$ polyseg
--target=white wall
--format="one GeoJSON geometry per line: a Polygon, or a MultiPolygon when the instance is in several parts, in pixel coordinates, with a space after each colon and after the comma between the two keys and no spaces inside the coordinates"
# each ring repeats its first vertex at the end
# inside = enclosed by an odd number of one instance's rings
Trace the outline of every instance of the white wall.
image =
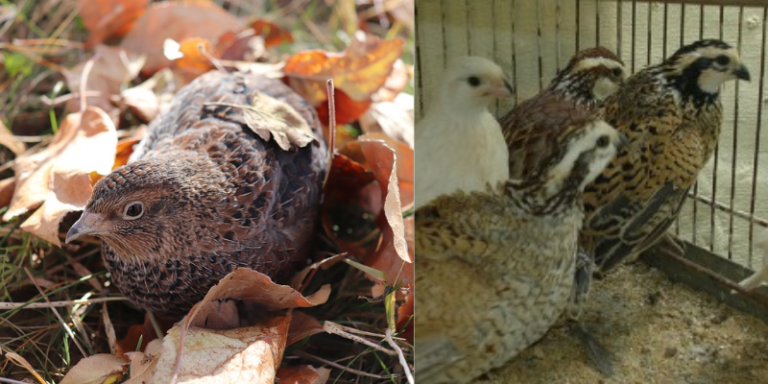
{"type": "MultiPolygon", "coordinates": [[[[504,68],[517,90],[517,98],[498,103],[495,112],[499,115],[514,106],[517,100],[524,100],[539,92],[578,49],[602,45],[615,51],[624,61],[629,71],[636,71],[671,54],[683,44],[703,38],[720,38],[740,47],[742,58],[752,73],[752,82],[728,83],[722,93],[725,116],[719,151],[699,177],[698,195],[712,198],[713,192],[718,202],[736,209],[748,213],[752,210],[753,198],[755,217],[768,219],[768,131],[761,133],[756,163],[756,140],[761,123],[757,115],[764,113],[763,121],[768,120],[768,109],[763,110],[768,89],[760,100],[764,69],[761,65],[765,54],[763,43],[765,31],[764,8],[726,6],[711,6],[669,4],[600,0],[418,0],[416,4],[417,18],[417,117],[428,106],[447,57],[463,55],[478,55],[492,58],[504,68]],[[753,195],[753,174],[758,175],[753,195]],[[735,110],[738,100],[738,116],[735,110]]],[[[728,235],[732,215],[712,208],[707,204],[689,202],[682,213],[679,225],[681,236],[726,257],[731,249],[734,260],[755,267],[760,265],[760,255],[752,255],[750,244],[750,223],[746,220],[733,216],[733,238],[728,235]]]]}

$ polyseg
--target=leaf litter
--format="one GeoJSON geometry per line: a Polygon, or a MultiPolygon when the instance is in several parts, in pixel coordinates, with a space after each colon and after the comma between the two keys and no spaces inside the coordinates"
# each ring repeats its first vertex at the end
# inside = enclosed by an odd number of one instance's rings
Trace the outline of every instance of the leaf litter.
{"type": "MultiPolygon", "coordinates": [[[[82,76],[85,63],[61,66],[59,79],[73,92],[60,98],[71,101],[62,110],[57,99],[48,102],[54,134],[49,142],[25,152],[0,129],[0,146],[16,145],[15,176],[0,181],[0,208],[6,221],[20,215],[22,233],[11,230],[1,243],[20,244],[26,232],[59,246],[59,225],[69,223],[66,213],[83,209],[95,180],[128,161],[143,131],[134,127],[159,115],[176,90],[196,76],[213,68],[232,67],[281,78],[314,105],[324,125],[329,122],[328,99],[324,82],[330,78],[335,84],[336,121],[346,126],[332,159],[330,177],[337,179],[326,187],[327,201],[322,208],[325,218],[328,210],[342,211],[354,206],[370,210],[361,238],[340,240],[331,227],[325,234],[328,251],[350,250],[349,254],[330,257],[298,273],[291,286],[279,286],[250,270],[237,270],[218,284],[184,322],[160,327],[165,338],[149,341],[158,327],[150,321],[132,326],[140,337],[116,341],[114,335],[109,337],[117,355],[98,354],[75,361],[66,376],[73,382],[102,382],[124,372],[130,363],[131,382],[159,382],[191,380],[206,382],[208,375],[247,372],[256,380],[272,383],[275,377],[296,382],[321,383],[329,379],[331,370],[283,361],[287,349],[295,358],[323,361],[353,377],[365,373],[313,355],[322,353],[314,338],[331,337],[323,331],[324,318],[337,320],[360,314],[337,312],[348,306],[345,297],[360,299],[344,292],[350,284],[366,286],[371,295],[386,286],[389,292],[384,325],[371,321],[366,327],[383,342],[395,330],[405,330],[414,312],[404,307],[412,293],[412,216],[402,217],[412,203],[413,151],[404,135],[358,137],[348,134],[364,123],[359,119],[371,107],[399,96],[412,79],[412,69],[401,61],[406,42],[400,37],[386,39],[360,32],[350,36],[350,42],[344,51],[302,50],[289,55],[277,52],[318,32],[290,31],[267,19],[247,20],[208,2],[178,2],[158,3],[97,0],[93,8],[79,14],[88,33],[79,35],[95,53],[90,75],[82,76]],[[344,258],[379,277],[373,285],[357,279],[368,275],[333,265],[344,258]],[[178,42],[179,57],[169,60],[162,47],[167,39],[178,42]],[[220,352],[223,357],[205,367],[198,362],[220,352]],[[138,343],[140,338],[142,352],[132,352],[138,343]],[[9,190],[14,197],[2,203],[9,190]],[[355,185],[345,192],[340,185],[355,185]],[[65,115],[59,125],[55,115],[65,115]],[[82,107],[83,112],[65,113],[82,107]],[[307,296],[301,294],[305,289],[314,294],[307,296]],[[312,307],[300,311],[293,307],[312,307]]],[[[309,145],[315,139],[306,123],[295,124],[295,111],[264,95],[256,95],[254,105],[238,106],[246,111],[246,124],[265,140],[275,140],[283,150],[309,145]]],[[[87,244],[66,246],[62,251],[84,261],[71,264],[91,285],[86,295],[107,293],[106,282],[98,264],[98,249],[87,244]]],[[[383,363],[362,348],[347,344],[374,372],[359,376],[404,381],[403,370],[410,371],[407,360],[389,360],[392,366],[382,371],[383,363]]],[[[51,259],[60,254],[44,242],[34,242],[41,252],[29,260],[51,259]]],[[[351,216],[334,216],[330,226],[348,226],[351,216]]],[[[122,335],[129,324],[120,316],[115,326],[122,335]]],[[[44,295],[54,295],[58,281],[55,277],[44,295]]],[[[79,333],[93,328],[77,319],[79,333]]],[[[34,57],[30,65],[46,64],[46,58],[34,57]]],[[[110,311],[131,312],[118,306],[110,305],[110,311]]],[[[103,323],[113,328],[107,312],[103,323]]],[[[18,130],[11,118],[10,133],[18,130]]]]}

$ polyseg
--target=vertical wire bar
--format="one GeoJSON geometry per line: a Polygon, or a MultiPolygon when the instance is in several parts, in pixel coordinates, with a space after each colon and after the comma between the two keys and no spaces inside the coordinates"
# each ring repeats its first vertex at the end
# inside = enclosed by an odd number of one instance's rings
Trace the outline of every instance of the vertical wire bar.
{"type": "MultiPolygon", "coordinates": [[[[717,202],[717,192],[719,168],[720,164],[719,158],[720,146],[718,141],[715,145],[713,167],[711,201],[713,202],[717,202]]],[[[710,215],[709,248],[710,252],[714,253],[715,235],[716,237],[715,226],[715,219],[716,209],[713,203],[710,207],[710,215]]],[[[724,19],[724,6],[719,6],[719,39],[723,40],[724,33],[723,29],[724,19]]]]}
{"type": "Polygon", "coordinates": [[[650,66],[652,63],[652,32],[653,28],[652,17],[652,3],[648,3],[646,8],[647,10],[647,43],[646,66],[650,66]]]}
{"type": "Polygon", "coordinates": [[[467,54],[471,56],[472,54],[471,33],[470,22],[471,18],[470,11],[470,0],[465,0],[465,14],[464,25],[466,32],[467,50],[467,54]]]}
{"type": "MultiPolygon", "coordinates": [[[[685,14],[686,4],[681,4],[680,28],[680,41],[679,45],[683,47],[685,40],[685,14]]],[[[680,216],[675,221],[675,232],[679,237],[680,233],[680,216]]]]}
{"type": "MultiPolygon", "coordinates": [[[[754,216],[756,201],[757,181],[759,164],[760,142],[760,130],[762,119],[764,92],[764,84],[766,53],[766,22],[768,22],[768,6],[763,8],[762,37],[759,84],[758,99],[757,122],[755,142],[755,150],[753,160],[753,169],[751,195],[750,208],[749,213],[754,216]]],[[[748,260],[750,265],[752,265],[753,255],[752,246],[754,239],[754,222],[749,222],[749,241],[748,260]]]]}
{"type": "Polygon", "coordinates": [[[637,17],[636,10],[637,3],[636,0],[632,0],[632,25],[631,40],[632,44],[631,55],[631,73],[635,73],[635,63],[636,41],[636,15],[637,17]]]}
{"type": "MultiPolygon", "coordinates": [[[[693,204],[693,222],[692,228],[693,244],[697,244],[697,227],[696,223],[698,223],[697,219],[698,213],[698,199],[694,199],[693,204]]],[[[699,39],[703,39],[704,17],[704,6],[700,4],[699,9],[699,39]]],[[[694,196],[698,197],[699,193],[699,184],[697,180],[694,185],[693,192],[694,196]]]]}
{"type": "Polygon", "coordinates": [[[617,22],[616,26],[617,34],[617,40],[616,45],[617,43],[616,52],[617,55],[620,59],[622,56],[622,41],[623,19],[623,9],[622,4],[623,6],[624,1],[618,1],[616,9],[617,9],[617,22]]]}
{"type": "MultiPolygon", "coordinates": [[[[514,84],[517,84],[517,54],[515,40],[515,35],[516,19],[515,19],[517,3],[515,0],[513,0],[510,9],[511,13],[510,17],[512,38],[511,39],[512,63],[513,69],[513,76],[512,74],[514,84]]],[[[513,92],[513,96],[516,104],[518,103],[518,96],[519,92],[513,92]]]]}
{"type": "Polygon", "coordinates": [[[668,17],[668,4],[667,0],[665,0],[663,6],[664,6],[663,11],[663,16],[664,30],[663,37],[662,56],[662,60],[666,58],[667,55],[668,31],[669,22],[668,17]]]}
{"type": "Polygon", "coordinates": [[[562,14],[561,13],[561,0],[556,0],[556,6],[555,13],[556,11],[555,39],[556,47],[555,58],[559,69],[561,61],[561,28],[560,30],[562,14]]]}
{"type": "Polygon", "coordinates": [[[576,32],[575,36],[576,40],[575,48],[577,53],[580,49],[580,34],[581,30],[580,25],[581,18],[580,17],[581,6],[581,1],[580,0],[576,0],[576,11],[575,15],[576,21],[576,32]]]}
{"type": "MultiPolygon", "coordinates": [[[[736,81],[735,89],[734,108],[733,136],[732,145],[733,160],[731,166],[731,178],[730,193],[728,205],[732,210],[735,209],[736,175],[738,139],[739,93],[739,82],[736,81]]],[[[733,260],[733,254],[734,214],[729,214],[727,246],[727,258],[733,260]]],[[[738,34],[737,47],[741,47],[742,43],[742,30],[744,7],[740,5],[739,12],[739,17],[738,34]]],[[[752,266],[751,260],[748,260],[748,266],[752,266]]]]}
{"type": "Polygon", "coordinates": [[[595,46],[600,46],[600,11],[599,13],[600,5],[600,0],[596,0],[595,14],[596,26],[596,42],[595,46]]]}
{"type": "MultiPolygon", "coordinates": [[[[446,7],[442,7],[443,3],[440,1],[441,7],[441,32],[443,36],[443,50],[442,48],[443,56],[443,66],[445,67],[448,59],[447,54],[448,50],[447,41],[447,33],[446,28],[447,12],[446,7]]],[[[418,37],[417,40],[418,42],[418,37]]]]}
{"type": "Polygon", "coordinates": [[[543,51],[542,42],[542,25],[540,5],[542,3],[537,0],[536,5],[537,33],[537,47],[538,53],[537,57],[538,71],[538,78],[539,92],[544,88],[543,81],[543,60],[542,55],[543,51]]]}
{"type": "MultiPolygon", "coordinates": [[[[492,47],[493,54],[492,56],[496,62],[497,61],[498,55],[497,45],[497,41],[496,36],[497,36],[496,25],[495,21],[496,19],[492,14],[491,21],[491,30],[493,31],[492,36],[492,47]]],[[[501,102],[497,97],[494,102],[496,108],[495,109],[498,116],[504,111],[501,111],[501,102]]],[[[496,0],[492,0],[492,9],[496,9],[496,0]]]]}

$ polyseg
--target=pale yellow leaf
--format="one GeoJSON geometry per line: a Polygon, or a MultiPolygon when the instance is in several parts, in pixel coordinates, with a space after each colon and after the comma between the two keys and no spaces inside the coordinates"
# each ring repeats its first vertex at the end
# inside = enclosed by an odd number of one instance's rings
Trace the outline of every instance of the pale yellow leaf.
{"type": "Polygon", "coordinates": [[[59,384],[105,384],[118,382],[125,372],[128,364],[126,360],[117,357],[110,354],[99,354],[81,359],[65,376],[59,384]]]}

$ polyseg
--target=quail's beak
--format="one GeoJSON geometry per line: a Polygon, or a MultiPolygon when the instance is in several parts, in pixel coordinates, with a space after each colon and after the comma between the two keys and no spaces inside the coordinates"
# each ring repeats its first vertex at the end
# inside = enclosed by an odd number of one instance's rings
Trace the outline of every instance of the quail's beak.
{"type": "Polygon", "coordinates": [[[86,235],[97,235],[106,232],[105,224],[103,220],[104,216],[102,214],[85,211],[80,218],[70,229],[67,234],[65,241],[67,244],[80,237],[86,235]]]}
{"type": "Polygon", "coordinates": [[[733,73],[737,78],[742,80],[749,81],[751,80],[750,74],[748,70],[745,65],[740,65],[733,73]]]}
{"type": "Polygon", "coordinates": [[[491,96],[498,98],[504,98],[512,96],[514,91],[510,83],[503,79],[503,84],[497,87],[490,90],[488,94],[491,96]]]}

